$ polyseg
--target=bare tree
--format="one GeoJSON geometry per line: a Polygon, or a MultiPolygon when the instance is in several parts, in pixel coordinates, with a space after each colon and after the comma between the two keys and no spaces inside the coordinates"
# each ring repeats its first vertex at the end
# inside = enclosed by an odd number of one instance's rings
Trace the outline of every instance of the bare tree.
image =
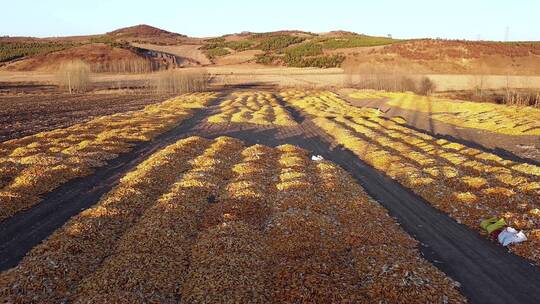
{"type": "Polygon", "coordinates": [[[421,81],[417,92],[423,95],[429,95],[435,91],[436,87],[435,83],[429,78],[427,77],[423,77],[421,81]]]}
{"type": "Polygon", "coordinates": [[[190,70],[173,69],[159,72],[155,80],[154,87],[158,93],[179,93],[198,92],[205,91],[208,87],[210,79],[209,74],[203,69],[190,70]]]}
{"type": "Polygon", "coordinates": [[[89,65],[84,62],[80,60],[76,60],[72,61],[64,62],[60,65],[56,76],[59,87],[66,90],[71,94],[75,92],[85,92],[89,88],[90,82],[90,69],[89,65]]]}

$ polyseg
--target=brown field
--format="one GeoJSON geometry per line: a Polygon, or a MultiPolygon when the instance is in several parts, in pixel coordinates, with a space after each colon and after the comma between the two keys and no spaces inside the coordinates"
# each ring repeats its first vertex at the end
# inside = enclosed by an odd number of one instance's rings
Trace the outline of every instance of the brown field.
{"type": "MultiPolygon", "coordinates": [[[[338,68],[330,69],[308,68],[293,68],[277,67],[273,68],[256,65],[232,65],[234,66],[205,67],[205,70],[216,78],[216,84],[227,85],[238,85],[248,83],[255,83],[285,87],[299,87],[318,88],[341,87],[353,84],[364,76],[364,74],[356,74],[350,75],[338,68]]],[[[504,89],[508,87],[512,88],[535,89],[540,88],[540,76],[508,75],[494,75],[426,74],[415,75],[411,73],[411,77],[417,77],[427,76],[435,82],[437,91],[449,91],[472,90],[481,84],[483,89],[504,89]]],[[[50,84],[54,84],[54,74],[45,72],[9,72],[0,70],[0,83],[11,83],[30,82],[50,84]]],[[[122,74],[100,73],[92,76],[96,83],[107,82],[114,86],[115,82],[132,82],[143,81],[154,78],[153,74],[122,74]]]]}

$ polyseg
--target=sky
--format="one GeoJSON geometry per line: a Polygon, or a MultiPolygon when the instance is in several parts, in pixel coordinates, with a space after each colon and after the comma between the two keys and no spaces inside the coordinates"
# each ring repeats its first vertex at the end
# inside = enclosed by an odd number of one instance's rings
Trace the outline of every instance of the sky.
{"type": "Polygon", "coordinates": [[[0,0],[9,4],[0,5],[0,36],[32,36],[41,37],[100,34],[123,27],[141,24],[147,24],[171,31],[195,37],[208,37],[245,31],[260,32],[289,29],[301,30],[320,33],[335,30],[344,30],[373,35],[391,35],[396,38],[439,38],[476,40],[523,41],[540,40],[540,0],[457,0],[448,1],[424,0],[374,0],[370,1],[350,0],[271,0],[262,2],[253,0],[196,0],[192,1],[170,0],[28,0],[0,0]]]}

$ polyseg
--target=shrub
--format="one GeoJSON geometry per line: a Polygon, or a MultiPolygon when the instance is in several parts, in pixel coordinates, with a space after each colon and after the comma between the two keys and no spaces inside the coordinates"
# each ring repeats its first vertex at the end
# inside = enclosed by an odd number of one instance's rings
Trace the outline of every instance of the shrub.
{"type": "Polygon", "coordinates": [[[90,38],[90,42],[93,43],[101,43],[106,44],[112,47],[121,48],[130,48],[131,46],[128,42],[124,41],[116,41],[113,37],[106,35],[103,35],[99,36],[90,38]]]}
{"type": "Polygon", "coordinates": [[[211,59],[218,57],[223,56],[230,54],[230,52],[226,49],[222,47],[214,47],[216,48],[207,49],[206,51],[206,55],[211,59]]]}
{"type": "Polygon", "coordinates": [[[208,73],[204,70],[178,70],[173,69],[159,72],[155,80],[154,86],[157,93],[176,93],[178,94],[194,92],[201,92],[207,90],[210,79],[208,73]]]}
{"type": "Polygon", "coordinates": [[[51,42],[0,42],[0,62],[4,62],[28,56],[32,56],[40,54],[44,54],[56,51],[59,51],[81,45],[79,44],[71,43],[51,42]]]}
{"type": "Polygon", "coordinates": [[[256,63],[268,65],[275,63],[279,58],[278,56],[273,55],[269,53],[262,53],[264,54],[259,54],[255,55],[256,60],[256,63]]]}
{"type": "Polygon", "coordinates": [[[502,99],[503,103],[509,105],[523,106],[527,106],[540,107],[540,91],[528,90],[521,90],[523,91],[515,90],[511,90],[507,89],[502,99]]]}
{"type": "Polygon", "coordinates": [[[284,58],[285,62],[288,66],[295,67],[313,67],[326,68],[339,67],[345,59],[345,57],[341,55],[322,56],[310,57],[305,57],[293,56],[286,54],[284,58]]]}
{"type": "Polygon", "coordinates": [[[250,49],[254,44],[254,42],[249,40],[245,40],[243,41],[235,41],[210,43],[205,45],[201,47],[201,49],[206,50],[229,48],[234,50],[237,51],[244,51],[250,49]]]}
{"type": "Polygon", "coordinates": [[[71,95],[74,92],[83,92],[87,90],[89,86],[90,82],[90,69],[89,65],[84,62],[80,60],[71,61],[62,63],[59,68],[57,72],[57,81],[60,88],[68,90],[71,95]]]}
{"type": "Polygon", "coordinates": [[[319,44],[312,43],[308,42],[309,43],[304,43],[299,45],[288,48],[285,51],[286,54],[290,56],[302,57],[307,56],[314,56],[319,55],[323,53],[322,48],[323,47],[319,44]]]}
{"type": "Polygon", "coordinates": [[[405,76],[402,76],[400,80],[400,86],[399,91],[405,91],[416,92],[417,90],[417,84],[415,80],[413,78],[405,76]]]}
{"type": "Polygon", "coordinates": [[[101,72],[124,73],[148,73],[161,68],[162,67],[158,62],[154,62],[147,58],[136,58],[134,59],[122,59],[107,61],[92,63],[91,68],[92,72],[100,73],[101,72]]]}
{"type": "Polygon", "coordinates": [[[223,37],[216,37],[218,38],[214,38],[206,39],[205,42],[212,43],[220,43],[225,42],[225,38],[223,37]]]}
{"type": "Polygon", "coordinates": [[[364,47],[384,45],[391,44],[400,40],[384,37],[376,37],[364,35],[352,35],[338,38],[324,38],[317,40],[322,43],[324,49],[329,49],[350,48],[357,47],[364,47]]]}
{"type": "Polygon", "coordinates": [[[264,51],[279,50],[288,47],[288,46],[302,42],[306,39],[304,38],[286,35],[282,35],[278,36],[272,36],[264,39],[255,47],[264,51]]]}
{"type": "Polygon", "coordinates": [[[418,79],[404,74],[381,71],[365,71],[362,73],[355,73],[355,71],[346,69],[347,82],[345,86],[363,89],[382,90],[386,91],[401,92],[409,91],[419,93],[420,89],[420,83],[418,79]]]}
{"type": "Polygon", "coordinates": [[[254,44],[254,42],[253,41],[245,40],[243,41],[230,41],[225,43],[224,46],[232,49],[236,51],[244,51],[250,49],[254,44]]]}

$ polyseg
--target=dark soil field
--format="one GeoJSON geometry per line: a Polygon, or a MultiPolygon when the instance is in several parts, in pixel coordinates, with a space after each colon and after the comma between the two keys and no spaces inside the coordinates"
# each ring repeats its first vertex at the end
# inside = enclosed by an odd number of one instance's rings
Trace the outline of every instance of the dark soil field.
{"type": "Polygon", "coordinates": [[[0,142],[29,135],[48,130],[67,127],[100,116],[142,109],[147,105],[164,101],[168,96],[153,94],[77,94],[73,95],[67,94],[52,94],[40,94],[0,95],[0,142]]]}

